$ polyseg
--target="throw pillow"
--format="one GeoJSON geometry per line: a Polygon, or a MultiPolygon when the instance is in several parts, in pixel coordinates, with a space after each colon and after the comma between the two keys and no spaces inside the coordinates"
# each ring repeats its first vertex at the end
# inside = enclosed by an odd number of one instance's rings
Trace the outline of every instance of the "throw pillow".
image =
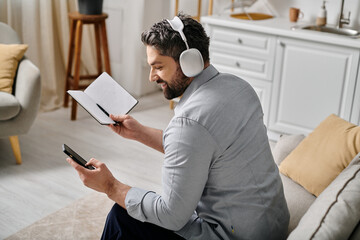
{"type": "Polygon", "coordinates": [[[288,237],[289,240],[298,239],[348,239],[351,234],[358,223],[360,218],[360,154],[358,154],[352,161],[350,165],[342,172],[336,178],[319,196],[304,215],[298,225],[288,237]]]}
{"type": "Polygon", "coordinates": [[[331,183],[342,170],[346,168],[355,155],[360,152],[360,127],[346,121],[333,114],[328,117],[305,138],[297,147],[294,151],[290,153],[286,159],[284,159],[279,168],[281,173],[289,177],[302,186],[309,192],[317,196],[331,183]]]}
{"type": "Polygon", "coordinates": [[[28,45],[22,44],[0,44],[0,91],[3,91],[11,94],[12,90],[13,82],[19,61],[20,61],[28,47],[28,45]]]}

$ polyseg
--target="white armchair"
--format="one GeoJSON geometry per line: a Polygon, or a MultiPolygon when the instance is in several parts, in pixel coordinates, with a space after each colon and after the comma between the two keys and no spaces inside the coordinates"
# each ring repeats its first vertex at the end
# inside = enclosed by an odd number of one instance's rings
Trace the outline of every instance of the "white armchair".
{"type": "MultiPolygon", "coordinates": [[[[41,91],[40,72],[38,68],[28,59],[25,56],[18,64],[17,74],[15,76],[13,88],[13,94],[0,91],[0,137],[9,137],[16,161],[17,165],[22,163],[18,135],[27,133],[35,119],[39,108],[41,91]]],[[[21,42],[16,32],[8,25],[0,22],[0,43],[5,44],[20,44],[21,42]]]]}

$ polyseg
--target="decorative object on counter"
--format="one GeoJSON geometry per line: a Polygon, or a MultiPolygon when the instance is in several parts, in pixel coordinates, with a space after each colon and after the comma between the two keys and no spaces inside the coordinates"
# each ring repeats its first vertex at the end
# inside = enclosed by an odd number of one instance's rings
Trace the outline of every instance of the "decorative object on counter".
{"type": "MultiPolygon", "coordinates": [[[[268,1],[269,0],[231,0],[231,4],[223,10],[230,9],[231,14],[236,14],[240,12],[235,13],[235,8],[245,8],[246,6],[246,11],[245,16],[247,12],[250,15],[250,19],[248,16],[244,17],[240,15],[240,16],[235,15],[234,17],[242,19],[247,19],[247,20],[251,19],[256,20],[266,19],[268,18],[263,18],[264,16],[259,17],[258,13],[259,14],[265,14],[273,17],[278,16],[279,16],[279,14],[275,9],[268,1]],[[251,16],[253,14],[258,16],[254,16],[256,17],[251,16]],[[262,19],[257,19],[260,18],[262,19]]],[[[214,1],[215,0],[209,0],[208,11],[208,15],[213,15],[214,1]]]]}
{"type": "Polygon", "coordinates": [[[319,26],[325,26],[327,22],[327,11],[325,5],[326,1],[324,0],[320,10],[318,16],[316,20],[316,25],[319,26]]]}
{"type": "Polygon", "coordinates": [[[103,2],[103,0],[78,0],[78,4],[79,12],[80,14],[91,15],[97,15],[102,14],[103,2]]]}
{"type": "Polygon", "coordinates": [[[252,5],[257,1],[255,0],[238,0],[236,1],[232,1],[230,5],[226,6],[224,10],[231,10],[232,14],[230,14],[230,16],[238,19],[249,20],[262,20],[271,18],[274,16],[265,13],[257,12],[250,12],[249,10],[252,5]]]}
{"type": "Polygon", "coordinates": [[[273,18],[273,16],[271,15],[266,14],[262,13],[238,13],[236,14],[231,14],[230,16],[234,18],[246,20],[263,20],[273,18]]]}
{"type": "Polygon", "coordinates": [[[255,0],[234,0],[236,1],[232,1],[225,9],[231,9],[231,11],[233,11],[237,8],[241,8],[242,9],[246,7],[250,7],[252,5],[257,1],[255,0]]]}
{"type": "Polygon", "coordinates": [[[301,9],[292,7],[289,10],[289,20],[292,22],[297,22],[299,18],[300,19],[304,17],[304,13],[299,10],[301,9]]]}

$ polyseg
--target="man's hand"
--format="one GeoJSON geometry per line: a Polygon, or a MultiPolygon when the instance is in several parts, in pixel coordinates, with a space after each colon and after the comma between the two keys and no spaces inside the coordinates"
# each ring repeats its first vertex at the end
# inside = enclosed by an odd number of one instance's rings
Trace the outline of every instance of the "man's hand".
{"type": "Polygon", "coordinates": [[[161,152],[164,152],[162,142],[162,130],[157,129],[148,127],[141,124],[135,119],[128,115],[122,115],[118,116],[110,115],[110,118],[119,123],[117,124],[109,125],[111,129],[122,137],[138,141],[161,152]]]}
{"type": "Polygon", "coordinates": [[[134,140],[138,140],[140,135],[143,130],[144,126],[140,124],[137,120],[128,115],[123,115],[115,116],[111,114],[110,113],[110,118],[115,121],[119,124],[109,125],[111,129],[122,137],[134,140]]]}
{"type": "Polygon", "coordinates": [[[108,197],[116,202],[120,205],[125,208],[125,198],[127,193],[131,187],[124,184],[118,181],[112,174],[105,164],[93,158],[85,165],[91,165],[96,168],[93,170],[89,170],[78,164],[73,160],[71,158],[67,158],[68,163],[75,168],[78,173],[80,178],[84,185],[99,192],[102,192],[108,195],[108,197]]]}

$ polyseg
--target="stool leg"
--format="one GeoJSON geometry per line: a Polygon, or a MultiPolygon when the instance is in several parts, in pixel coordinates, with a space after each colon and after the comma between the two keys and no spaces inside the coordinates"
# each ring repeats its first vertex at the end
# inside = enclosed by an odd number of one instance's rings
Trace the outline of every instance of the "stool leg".
{"type": "Polygon", "coordinates": [[[101,28],[102,42],[104,57],[105,67],[105,71],[110,75],[111,75],[110,60],[109,58],[108,45],[107,37],[106,26],[105,20],[104,20],[99,24],[101,24],[101,28]]]}
{"type": "MultiPolygon", "coordinates": [[[[73,88],[74,90],[78,90],[79,88],[80,74],[81,53],[82,29],[83,25],[82,21],[77,21],[76,28],[75,47],[75,60],[74,75],[74,79],[73,77],[74,83],[73,88]]],[[[72,120],[76,120],[77,104],[77,103],[73,98],[72,100],[71,119],[72,120]]]]}
{"type": "Polygon", "coordinates": [[[71,21],[70,32],[70,36],[68,54],[68,62],[67,66],[65,83],[64,100],[64,107],[68,107],[69,96],[66,91],[70,89],[70,80],[72,68],[74,51],[74,41],[76,25],[76,21],[72,20],[71,21]]]}
{"type": "Polygon", "coordinates": [[[98,74],[99,76],[102,72],[102,61],[101,54],[100,31],[100,25],[97,23],[94,24],[95,32],[95,38],[96,42],[95,43],[96,47],[96,51],[97,67],[98,74]]]}

